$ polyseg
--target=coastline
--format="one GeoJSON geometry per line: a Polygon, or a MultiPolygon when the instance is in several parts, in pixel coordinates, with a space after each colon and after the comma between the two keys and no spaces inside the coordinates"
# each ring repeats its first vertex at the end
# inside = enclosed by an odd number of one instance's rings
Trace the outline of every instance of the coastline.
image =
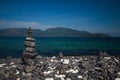
{"type": "Polygon", "coordinates": [[[9,57],[5,59],[0,59],[0,80],[119,80],[120,78],[120,58],[118,57],[108,55],[105,53],[100,53],[99,55],[95,56],[64,56],[62,55],[50,57],[46,57],[38,56],[34,59],[28,59],[28,63],[31,63],[28,65],[26,65],[23,63],[21,58],[13,58],[9,57]]]}

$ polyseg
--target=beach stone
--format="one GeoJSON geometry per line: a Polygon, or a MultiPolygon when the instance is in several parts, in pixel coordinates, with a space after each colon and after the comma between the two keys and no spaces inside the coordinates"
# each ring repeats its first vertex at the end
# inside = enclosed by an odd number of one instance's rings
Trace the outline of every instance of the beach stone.
{"type": "Polygon", "coordinates": [[[103,57],[107,57],[108,55],[106,52],[100,51],[98,55],[98,57],[103,58],[103,57]]]}
{"type": "Polygon", "coordinates": [[[40,55],[38,55],[34,58],[37,59],[41,59],[43,57],[40,55]]]}
{"type": "Polygon", "coordinates": [[[17,69],[23,71],[23,65],[17,65],[17,69]]]}
{"type": "Polygon", "coordinates": [[[24,71],[28,73],[32,71],[37,67],[34,66],[25,66],[24,69],[24,71]]]}
{"type": "Polygon", "coordinates": [[[60,59],[63,58],[63,53],[61,52],[60,51],[59,56],[60,59]]]}
{"type": "Polygon", "coordinates": [[[0,77],[5,76],[5,69],[4,68],[0,68],[0,77]]]}
{"type": "Polygon", "coordinates": [[[35,80],[41,80],[39,78],[35,77],[32,78],[35,80]]]}
{"type": "Polygon", "coordinates": [[[29,27],[27,37],[32,38],[32,31],[31,27],[29,27]]]}
{"type": "Polygon", "coordinates": [[[36,46],[35,42],[27,41],[26,40],[24,44],[26,48],[27,47],[33,47],[33,48],[36,46]]]}
{"type": "Polygon", "coordinates": [[[24,51],[23,54],[23,58],[30,59],[32,59],[36,57],[37,55],[37,53],[32,53],[24,51]]]}
{"type": "Polygon", "coordinates": [[[120,80],[120,78],[115,78],[115,80],[120,80]]]}
{"type": "Polygon", "coordinates": [[[35,42],[35,39],[31,37],[28,37],[27,35],[26,40],[26,41],[35,42]]]}
{"type": "Polygon", "coordinates": [[[32,53],[36,50],[34,48],[30,47],[26,47],[25,52],[29,52],[32,53]]]}
{"type": "Polygon", "coordinates": [[[25,65],[26,64],[30,66],[33,66],[34,65],[34,61],[31,59],[26,59],[25,61],[25,65]]]}
{"type": "Polygon", "coordinates": [[[72,80],[69,78],[65,79],[68,80],[72,80]]]}
{"type": "Polygon", "coordinates": [[[44,80],[54,80],[54,78],[47,78],[44,80]]]}
{"type": "Polygon", "coordinates": [[[61,59],[61,62],[64,64],[69,64],[70,62],[70,60],[68,59],[61,59]]]}

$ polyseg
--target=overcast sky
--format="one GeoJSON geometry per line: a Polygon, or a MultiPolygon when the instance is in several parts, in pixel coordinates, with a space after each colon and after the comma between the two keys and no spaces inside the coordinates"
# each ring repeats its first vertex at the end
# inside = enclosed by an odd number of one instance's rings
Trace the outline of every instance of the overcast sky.
{"type": "Polygon", "coordinates": [[[114,36],[119,36],[120,38],[120,0],[0,0],[0,29],[9,28],[26,28],[31,27],[37,29],[42,29],[42,30],[53,27],[65,27],[74,29],[87,31],[95,33],[98,32],[106,33],[111,35],[114,36]]]}

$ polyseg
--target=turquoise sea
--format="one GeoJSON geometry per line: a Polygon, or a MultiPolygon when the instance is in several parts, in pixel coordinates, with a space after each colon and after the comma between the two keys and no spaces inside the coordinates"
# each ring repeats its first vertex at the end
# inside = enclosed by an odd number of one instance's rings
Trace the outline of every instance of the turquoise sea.
{"type": "MultiPolygon", "coordinates": [[[[75,55],[75,56],[80,55],[94,55],[98,54],[98,51],[106,51],[108,54],[113,55],[120,55],[120,38],[115,37],[109,38],[88,38],[72,37],[35,37],[36,41],[36,51],[43,56],[57,56],[59,52],[63,52],[63,54],[68,56],[75,55]]],[[[23,51],[25,47],[24,46],[25,37],[0,37],[0,58],[4,58],[8,56],[17,57],[21,57],[23,51]]]]}

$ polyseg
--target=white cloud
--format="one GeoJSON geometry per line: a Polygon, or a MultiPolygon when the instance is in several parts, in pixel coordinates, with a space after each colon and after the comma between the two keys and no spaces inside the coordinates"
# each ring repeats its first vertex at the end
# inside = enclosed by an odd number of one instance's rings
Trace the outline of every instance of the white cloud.
{"type": "Polygon", "coordinates": [[[30,27],[34,29],[42,29],[42,30],[53,27],[55,26],[41,24],[37,22],[31,21],[30,22],[26,21],[19,21],[11,20],[7,21],[3,20],[0,20],[0,29],[11,28],[26,28],[30,27]]]}

